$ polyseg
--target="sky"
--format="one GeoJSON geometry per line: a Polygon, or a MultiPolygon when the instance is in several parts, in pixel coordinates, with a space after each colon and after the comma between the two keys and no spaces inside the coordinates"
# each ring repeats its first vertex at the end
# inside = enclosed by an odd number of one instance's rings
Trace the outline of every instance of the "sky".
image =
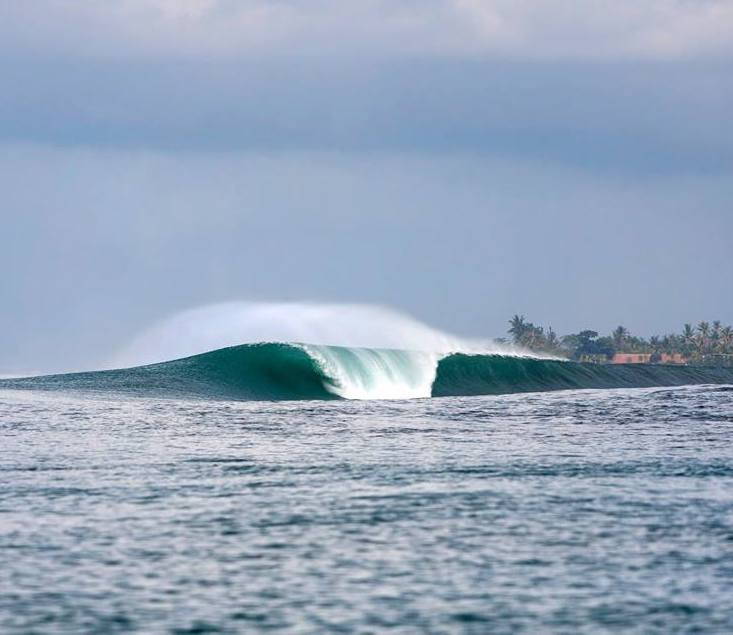
{"type": "Polygon", "coordinates": [[[446,331],[477,337],[503,336],[514,312],[564,333],[590,328],[606,332],[621,323],[641,335],[678,330],[685,321],[733,320],[733,0],[546,1],[542,0],[119,0],[113,3],[41,0],[0,6],[0,372],[92,368],[157,320],[190,307],[228,301],[350,302],[390,306],[446,331]]]}

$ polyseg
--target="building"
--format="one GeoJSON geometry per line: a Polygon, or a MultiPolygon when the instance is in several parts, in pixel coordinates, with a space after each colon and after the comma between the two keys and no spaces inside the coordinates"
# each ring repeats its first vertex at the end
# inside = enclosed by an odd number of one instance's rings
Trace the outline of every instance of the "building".
{"type": "Polygon", "coordinates": [[[681,353],[662,353],[654,360],[655,355],[651,353],[616,353],[612,358],[611,363],[616,364],[647,364],[652,363],[675,364],[687,364],[686,358],[681,353]]]}
{"type": "Polygon", "coordinates": [[[661,358],[661,363],[670,364],[687,364],[687,359],[680,353],[673,353],[669,354],[667,353],[662,353],[661,358]]]}
{"type": "Polygon", "coordinates": [[[612,359],[612,364],[645,364],[650,363],[652,355],[651,353],[616,353],[612,359]]]}

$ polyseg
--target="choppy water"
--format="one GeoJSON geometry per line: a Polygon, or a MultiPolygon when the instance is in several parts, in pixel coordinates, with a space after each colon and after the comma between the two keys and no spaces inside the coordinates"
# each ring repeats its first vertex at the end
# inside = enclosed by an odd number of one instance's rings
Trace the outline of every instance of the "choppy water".
{"type": "Polygon", "coordinates": [[[225,402],[72,395],[50,392],[0,390],[0,632],[17,632],[323,632],[476,633],[554,632],[733,633],[733,387],[696,387],[566,392],[388,402],[225,402]]]}

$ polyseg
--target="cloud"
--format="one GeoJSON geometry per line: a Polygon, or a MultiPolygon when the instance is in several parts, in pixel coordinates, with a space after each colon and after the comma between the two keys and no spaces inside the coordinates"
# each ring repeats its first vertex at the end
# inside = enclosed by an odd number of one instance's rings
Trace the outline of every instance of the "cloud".
{"type": "Polygon", "coordinates": [[[728,123],[733,101],[733,88],[726,65],[716,63],[674,64],[583,64],[489,63],[460,60],[418,60],[380,64],[362,64],[338,60],[195,62],[81,62],[4,59],[0,69],[7,90],[0,104],[0,141],[47,143],[65,146],[91,146],[215,152],[230,151],[336,150],[347,152],[379,152],[470,153],[564,163],[637,174],[673,170],[730,170],[733,166],[733,129],[728,123]]]}
{"type": "Polygon", "coordinates": [[[219,59],[255,55],[348,55],[382,57],[405,55],[455,56],[500,59],[690,59],[729,58],[733,52],[733,3],[729,0],[638,0],[634,2],[555,0],[317,0],[118,0],[114,2],[87,2],[63,0],[37,0],[33,2],[8,2],[0,4],[1,46],[6,50],[112,58],[161,57],[211,57],[219,59]]]}
{"type": "Polygon", "coordinates": [[[585,60],[652,59],[692,59],[729,57],[733,50],[733,3],[728,1],[642,0],[635,2],[616,2],[604,0],[592,0],[580,3],[574,0],[455,0],[455,6],[466,18],[467,23],[476,26],[476,46],[483,52],[533,59],[581,59],[585,60]]]}
{"type": "Polygon", "coordinates": [[[121,0],[112,1],[38,0],[0,3],[0,183],[3,194],[0,267],[14,273],[0,278],[0,365],[30,364],[39,367],[86,361],[161,312],[192,304],[236,298],[325,299],[377,302],[403,307],[446,328],[478,333],[502,334],[508,315],[519,310],[567,331],[593,325],[605,330],[622,322],[645,332],[676,327],[678,321],[722,316],[731,311],[731,294],[719,293],[731,276],[731,232],[733,2],[678,0],[599,1],[541,0],[121,0]]]}
{"type": "Polygon", "coordinates": [[[620,180],[558,166],[466,156],[380,155],[328,153],[204,154],[0,145],[0,189],[3,193],[0,269],[9,274],[0,277],[0,371],[93,367],[148,324],[175,310],[206,303],[233,300],[322,300],[375,303],[400,308],[442,329],[475,336],[502,336],[509,316],[518,311],[566,333],[590,326],[606,332],[620,323],[645,334],[679,328],[684,321],[723,318],[733,312],[733,294],[725,293],[733,276],[733,217],[730,213],[733,181],[728,175],[664,176],[652,179],[620,180]]]}
{"type": "Polygon", "coordinates": [[[114,2],[41,1],[0,4],[0,74],[4,97],[0,102],[0,141],[173,150],[231,151],[466,152],[564,163],[645,174],[662,170],[729,170],[733,165],[733,129],[728,124],[733,98],[729,59],[733,50],[733,1],[641,0],[636,2],[513,0],[310,0],[118,0],[114,2]]]}

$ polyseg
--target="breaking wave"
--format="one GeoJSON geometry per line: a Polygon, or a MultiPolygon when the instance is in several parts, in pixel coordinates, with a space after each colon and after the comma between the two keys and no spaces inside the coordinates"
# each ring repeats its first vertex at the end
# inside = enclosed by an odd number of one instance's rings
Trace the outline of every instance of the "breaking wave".
{"type": "Polygon", "coordinates": [[[639,365],[601,365],[498,354],[437,353],[407,350],[284,343],[255,343],[224,348],[171,361],[129,368],[26,378],[0,380],[0,387],[27,389],[103,391],[167,397],[195,397],[248,400],[359,399],[397,399],[495,394],[569,389],[668,386],[707,383],[733,383],[733,369],[639,365]]]}
{"type": "Polygon", "coordinates": [[[406,315],[382,307],[363,305],[300,303],[260,303],[232,302],[205,306],[185,311],[152,326],[109,360],[105,370],[20,378],[0,378],[0,387],[118,392],[142,395],[251,400],[344,399],[401,399],[588,388],[663,386],[702,383],[733,383],[733,370],[666,366],[606,366],[539,358],[530,353],[487,340],[467,340],[436,330],[406,315]]]}

